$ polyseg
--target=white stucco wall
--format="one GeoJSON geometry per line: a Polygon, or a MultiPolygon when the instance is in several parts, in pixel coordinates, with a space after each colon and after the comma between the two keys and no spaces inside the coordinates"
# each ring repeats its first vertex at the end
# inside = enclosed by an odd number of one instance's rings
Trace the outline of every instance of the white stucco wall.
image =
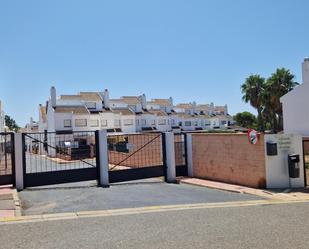
{"type": "Polygon", "coordinates": [[[264,139],[265,143],[265,154],[266,176],[266,180],[267,188],[293,188],[304,187],[305,182],[304,179],[304,167],[303,158],[302,139],[302,135],[284,134],[279,134],[273,135],[265,135],[264,139]],[[300,178],[289,178],[288,159],[288,154],[299,154],[300,160],[299,164],[300,170],[300,178]],[[273,142],[277,144],[278,155],[272,156],[267,155],[267,149],[266,142],[273,142]]]}
{"type": "Polygon", "coordinates": [[[135,119],[135,115],[121,115],[121,129],[123,133],[134,133],[136,132],[135,119]],[[129,124],[131,125],[126,124],[126,120],[132,120],[132,124],[129,124]]]}
{"type": "Polygon", "coordinates": [[[309,84],[302,84],[289,93],[282,97],[281,99],[283,110],[283,121],[284,133],[296,133],[301,134],[305,136],[309,136],[309,84]]]}
{"type": "Polygon", "coordinates": [[[280,100],[282,104],[283,110],[283,123],[284,133],[295,133],[300,134],[305,136],[309,136],[309,92],[309,60],[307,57],[302,64],[302,77],[303,83],[290,92],[283,96],[280,100]]]}

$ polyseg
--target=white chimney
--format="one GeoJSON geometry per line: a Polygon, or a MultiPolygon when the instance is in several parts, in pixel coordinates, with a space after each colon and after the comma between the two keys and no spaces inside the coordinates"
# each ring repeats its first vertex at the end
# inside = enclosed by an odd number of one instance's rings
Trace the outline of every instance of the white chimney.
{"type": "Polygon", "coordinates": [[[192,104],[193,114],[197,113],[196,112],[196,106],[197,106],[195,101],[194,100],[192,104]]]}
{"type": "Polygon", "coordinates": [[[56,89],[53,85],[50,90],[51,104],[51,105],[54,109],[56,106],[56,89]]]}
{"type": "Polygon", "coordinates": [[[209,113],[210,115],[214,114],[214,104],[212,101],[210,104],[210,109],[209,113]]]}
{"type": "Polygon", "coordinates": [[[309,58],[305,58],[303,63],[302,64],[302,76],[303,84],[309,84],[309,58]]]}
{"type": "Polygon", "coordinates": [[[142,109],[145,110],[147,109],[146,95],[144,94],[142,94],[139,99],[140,99],[142,109]]]}
{"type": "Polygon", "coordinates": [[[169,101],[172,108],[173,106],[173,98],[171,97],[170,96],[169,101]]]}
{"type": "Polygon", "coordinates": [[[34,124],[33,119],[34,118],[30,117],[30,121],[29,125],[30,131],[31,131],[33,127],[33,122],[34,124]]]}
{"type": "Polygon", "coordinates": [[[228,107],[226,103],[224,106],[224,115],[227,115],[228,113],[228,107]]]}
{"type": "Polygon", "coordinates": [[[110,108],[109,93],[108,89],[105,89],[103,95],[104,108],[108,109],[110,108]]]}

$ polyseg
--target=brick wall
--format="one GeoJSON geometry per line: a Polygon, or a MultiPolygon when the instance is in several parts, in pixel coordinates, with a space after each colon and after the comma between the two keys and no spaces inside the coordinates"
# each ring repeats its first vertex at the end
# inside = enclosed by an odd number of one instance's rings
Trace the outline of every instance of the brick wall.
{"type": "Polygon", "coordinates": [[[264,188],[266,184],[265,157],[264,148],[264,135],[259,135],[259,142],[255,145],[250,144],[246,134],[192,134],[192,147],[193,171],[194,177],[196,177],[236,184],[252,187],[264,188]]]}

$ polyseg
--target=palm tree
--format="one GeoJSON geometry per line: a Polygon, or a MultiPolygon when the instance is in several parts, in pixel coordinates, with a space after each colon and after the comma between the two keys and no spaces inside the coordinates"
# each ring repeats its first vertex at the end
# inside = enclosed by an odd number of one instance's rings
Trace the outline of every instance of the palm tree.
{"type": "Polygon", "coordinates": [[[258,128],[260,131],[264,131],[264,124],[262,115],[263,105],[263,99],[265,88],[265,79],[256,73],[255,75],[251,75],[247,78],[246,79],[244,84],[242,84],[241,89],[243,95],[242,99],[247,103],[249,102],[251,106],[257,109],[258,115],[257,120],[258,118],[258,128]]]}
{"type": "Polygon", "coordinates": [[[276,70],[276,72],[272,74],[270,78],[267,79],[266,87],[267,87],[268,103],[273,111],[273,129],[275,132],[279,130],[279,131],[283,129],[282,106],[280,102],[280,98],[287,93],[293,89],[298,85],[298,83],[294,81],[295,76],[294,75],[290,73],[290,71],[284,68],[281,68],[276,70]]]}

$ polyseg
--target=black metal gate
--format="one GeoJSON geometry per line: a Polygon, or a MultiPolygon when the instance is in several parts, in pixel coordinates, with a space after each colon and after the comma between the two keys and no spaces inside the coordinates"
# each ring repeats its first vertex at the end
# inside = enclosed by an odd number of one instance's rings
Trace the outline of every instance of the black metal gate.
{"type": "Polygon", "coordinates": [[[108,136],[109,171],[109,182],[111,183],[136,180],[164,176],[166,175],[165,161],[164,134],[158,133],[145,133],[141,134],[112,135],[108,136]]]}
{"type": "Polygon", "coordinates": [[[304,175],[305,185],[308,185],[309,183],[309,137],[304,137],[303,140],[303,153],[304,171],[304,175]]]}
{"type": "Polygon", "coordinates": [[[175,152],[175,156],[176,172],[176,176],[188,176],[187,160],[186,149],[186,135],[182,133],[178,133],[174,134],[174,140],[175,146],[174,144],[175,152]]]}
{"type": "Polygon", "coordinates": [[[15,163],[14,158],[15,160],[14,153],[14,133],[0,133],[0,185],[12,184],[15,185],[15,163]]]}
{"type": "Polygon", "coordinates": [[[24,187],[30,187],[66,183],[76,182],[80,181],[97,180],[99,176],[98,156],[96,158],[97,150],[98,133],[92,131],[87,132],[74,132],[56,133],[52,132],[38,133],[23,133],[24,155],[24,187]]]}

